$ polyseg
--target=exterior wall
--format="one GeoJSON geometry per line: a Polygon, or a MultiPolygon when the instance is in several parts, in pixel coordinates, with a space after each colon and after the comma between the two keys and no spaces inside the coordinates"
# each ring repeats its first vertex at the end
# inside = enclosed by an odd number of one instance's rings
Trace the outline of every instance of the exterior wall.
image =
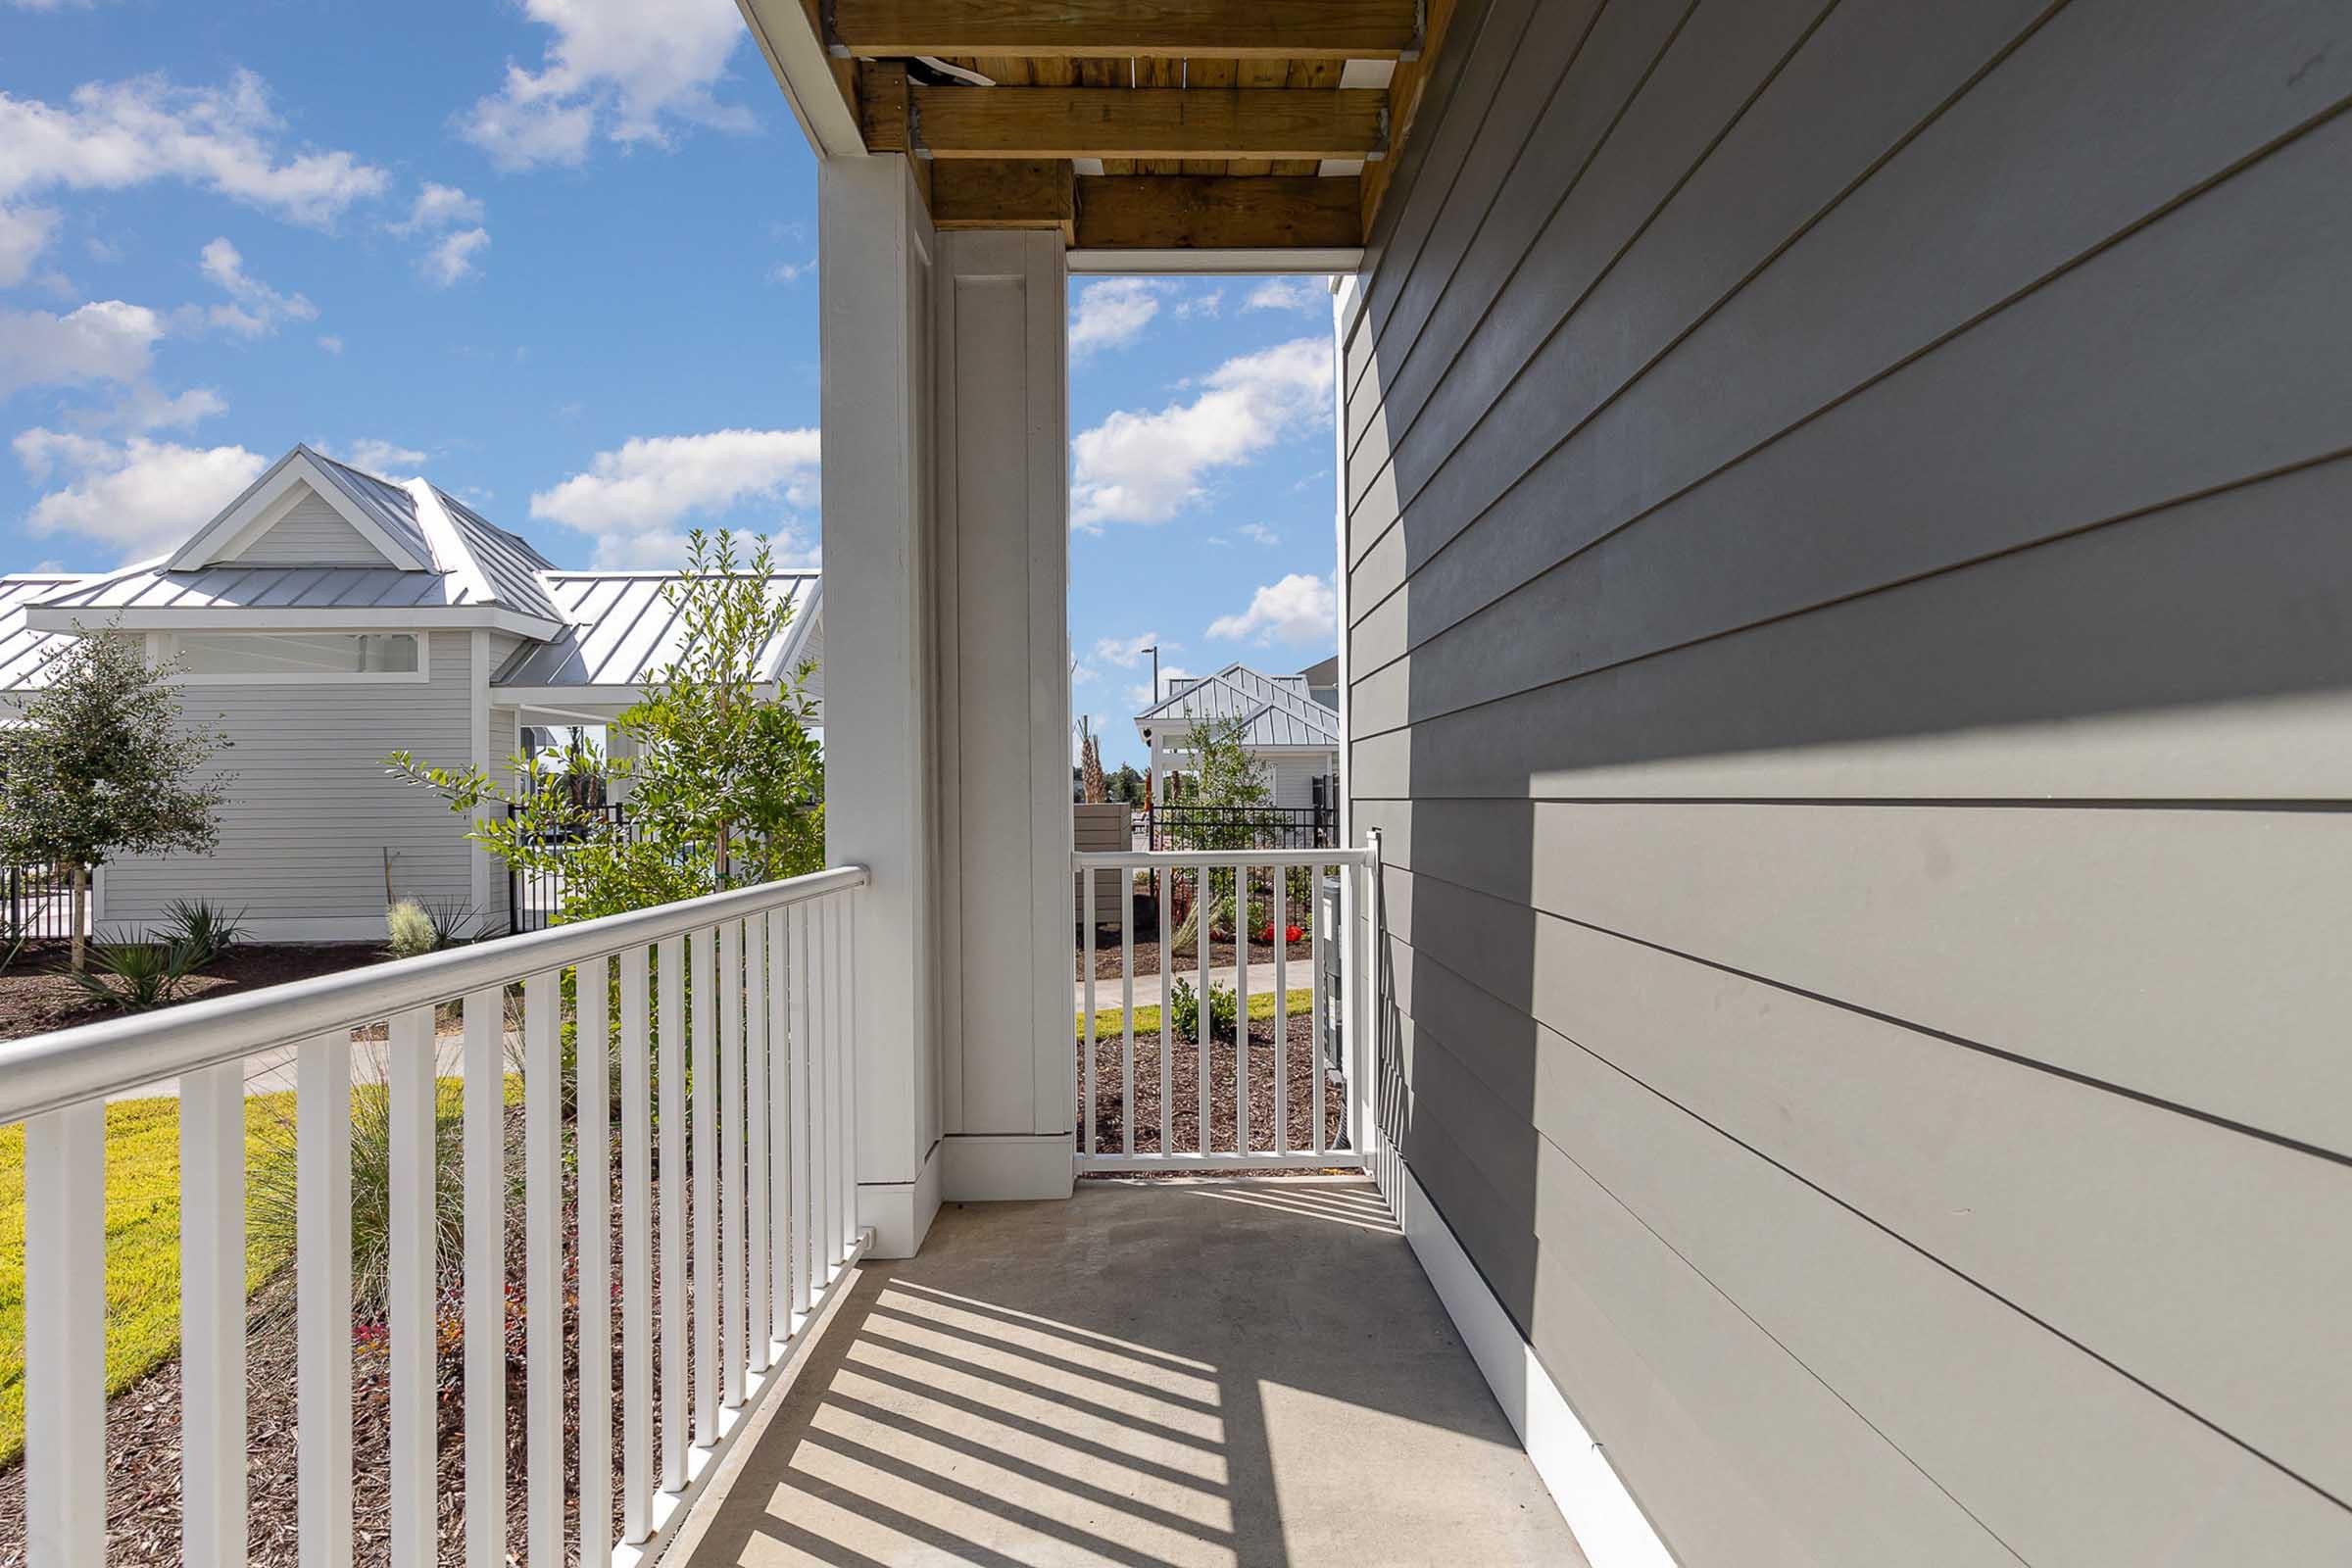
{"type": "Polygon", "coordinates": [[[311,491],[286,515],[239,553],[236,559],[244,564],[297,565],[343,564],[380,566],[386,564],[384,556],[342,517],[327,501],[311,491]]]}
{"type": "Polygon", "coordinates": [[[2352,318],[2341,294],[2352,201],[2352,17],[2331,3],[1709,4],[1495,0],[1462,8],[1341,325],[1351,809],[1386,840],[1385,901],[1409,1169],[1668,1547],[1686,1564],[2308,1562],[2351,1560],[2352,1071],[2346,1064],[2352,622],[2352,318]]]}
{"type": "Polygon", "coordinates": [[[186,685],[181,706],[191,718],[217,717],[234,743],[219,764],[235,775],[215,855],[128,858],[107,868],[103,915],[110,931],[155,925],[174,898],[199,897],[245,911],[254,934],[280,939],[352,940],[381,938],[387,870],[394,894],[470,903],[465,828],[438,798],[386,777],[382,759],[402,747],[429,762],[462,767],[469,758],[469,634],[440,631],[428,636],[428,679],[422,682],[186,685]]]}
{"type": "Polygon", "coordinates": [[[1268,759],[1266,762],[1268,781],[1273,791],[1272,804],[1280,808],[1305,809],[1314,806],[1314,779],[1336,772],[1337,760],[1335,755],[1310,758],[1288,756],[1268,759]]]}

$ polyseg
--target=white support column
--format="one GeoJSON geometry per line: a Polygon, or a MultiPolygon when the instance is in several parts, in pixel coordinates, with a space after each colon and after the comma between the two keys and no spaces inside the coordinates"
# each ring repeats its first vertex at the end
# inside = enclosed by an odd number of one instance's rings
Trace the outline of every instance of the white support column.
{"type": "Polygon", "coordinates": [[[941,235],[936,303],[938,370],[936,560],[941,683],[943,932],[941,1016],[946,1085],[944,1194],[957,1200],[1058,1198],[1071,1190],[1074,1101],[1069,966],[1071,812],[1068,781],[1066,264],[1060,237],[1051,232],[962,231],[941,235]]]}
{"type": "Polygon", "coordinates": [[[934,1020],[936,840],[934,743],[936,673],[930,553],[931,274],[936,242],[906,159],[889,155],[831,157],[819,163],[826,671],[827,859],[867,864],[874,880],[857,904],[858,1147],[858,1217],[878,1232],[874,1256],[911,1256],[938,1207],[939,1060],[934,1020]]]}

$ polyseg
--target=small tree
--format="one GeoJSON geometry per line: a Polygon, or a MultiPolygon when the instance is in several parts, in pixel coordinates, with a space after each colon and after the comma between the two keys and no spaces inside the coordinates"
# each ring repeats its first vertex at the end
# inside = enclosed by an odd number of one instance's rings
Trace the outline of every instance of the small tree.
{"type": "Polygon", "coordinates": [[[770,694],[760,656],[789,627],[793,608],[771,597],[772,549],[760,539],[748,564],[740,562],[732,534],[695,531],[686,572],[664,592],[685,632],[681,655],[652,680],[643,699],[615,717],[612,728],[635,742],[635,757],[614,760],[585,746],[567,750],[561,768],[550,769],[535,756],[514,758],[515,787],[502,787],[480,768],[454,770],[423,765],[404,751],[387,759],[394,775],[439,792],[456,812],[473,819],[469,837],[516,871],[560,875],[564,894],[559,920],[577,921],[820,869],[823,856],[822,754],[808,730],[815,707],[804,690],[813,664],[783,673],[770,694]],[[628,823],[614,823],[586,805],[622,780],[630,786],[628,823]]]}
{"type": "MultiPolygon", "coordinates": [[[[1279,826],[1271,811],[1249,809],[1267,807],[1272,795],[1263,764],[1241,743],[1246,723],[1195,718],[1183,746],[1194,763],[1181,791],[1182,807],[1167,811],[1171,838],[1188,849],[1207,851],[1243,850],[1257,847],[1261,836],[1279,826]]],[[[1197,927],[1215,924],[1235,897],[1234,873],[1222,870],[1202,874],[1205,885],[1172,943],[1179,948],[1201,936],[1197,927]]],[[[1241,923],[1238,906],[1231,911],[1237,930],[1241,923]]],[[[1173,776],[1169,781],[1171,799],[1178,797],[1173,776]]]]}
{"type": "Polygon", "coordinates": [[[217,816],[233,774],[199,775],[229,741],[220,729],[185,722],[171,681],[178,662],[147,663],[140,638],[112,630],[90,633],[76,625],[77,634],[47,666],[47,685],[24,705],[20,723],[0,731],[0,863],[65,865],[72,879],[72,969],[82,973],[87,958],[84,933],[91,877],[97,867],[124,855],[212,851],[218,840],[217,816]]]}

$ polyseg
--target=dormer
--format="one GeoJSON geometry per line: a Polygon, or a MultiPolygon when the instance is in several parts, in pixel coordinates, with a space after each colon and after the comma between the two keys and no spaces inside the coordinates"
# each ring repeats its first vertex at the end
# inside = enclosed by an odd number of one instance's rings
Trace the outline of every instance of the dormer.
{"type": "Polygon", "coordinates": [[[349,467],[299,444],[169,559],[166,570],[181,571],[221,564],[283,566],[346,566],[426,572],[440,570],[412,492],[349,467]]]}

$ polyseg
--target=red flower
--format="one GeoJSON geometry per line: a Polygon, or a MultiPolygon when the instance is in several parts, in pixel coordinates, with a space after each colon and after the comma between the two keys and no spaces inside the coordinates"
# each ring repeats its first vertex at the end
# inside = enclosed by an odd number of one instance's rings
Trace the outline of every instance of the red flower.
{"type": "Polygon", "coordinates": [[[1286,942],[1295,943],[1303,939],[1304,933],[1301,927],[1295,924],[1286,926],[1286,942]]]}

